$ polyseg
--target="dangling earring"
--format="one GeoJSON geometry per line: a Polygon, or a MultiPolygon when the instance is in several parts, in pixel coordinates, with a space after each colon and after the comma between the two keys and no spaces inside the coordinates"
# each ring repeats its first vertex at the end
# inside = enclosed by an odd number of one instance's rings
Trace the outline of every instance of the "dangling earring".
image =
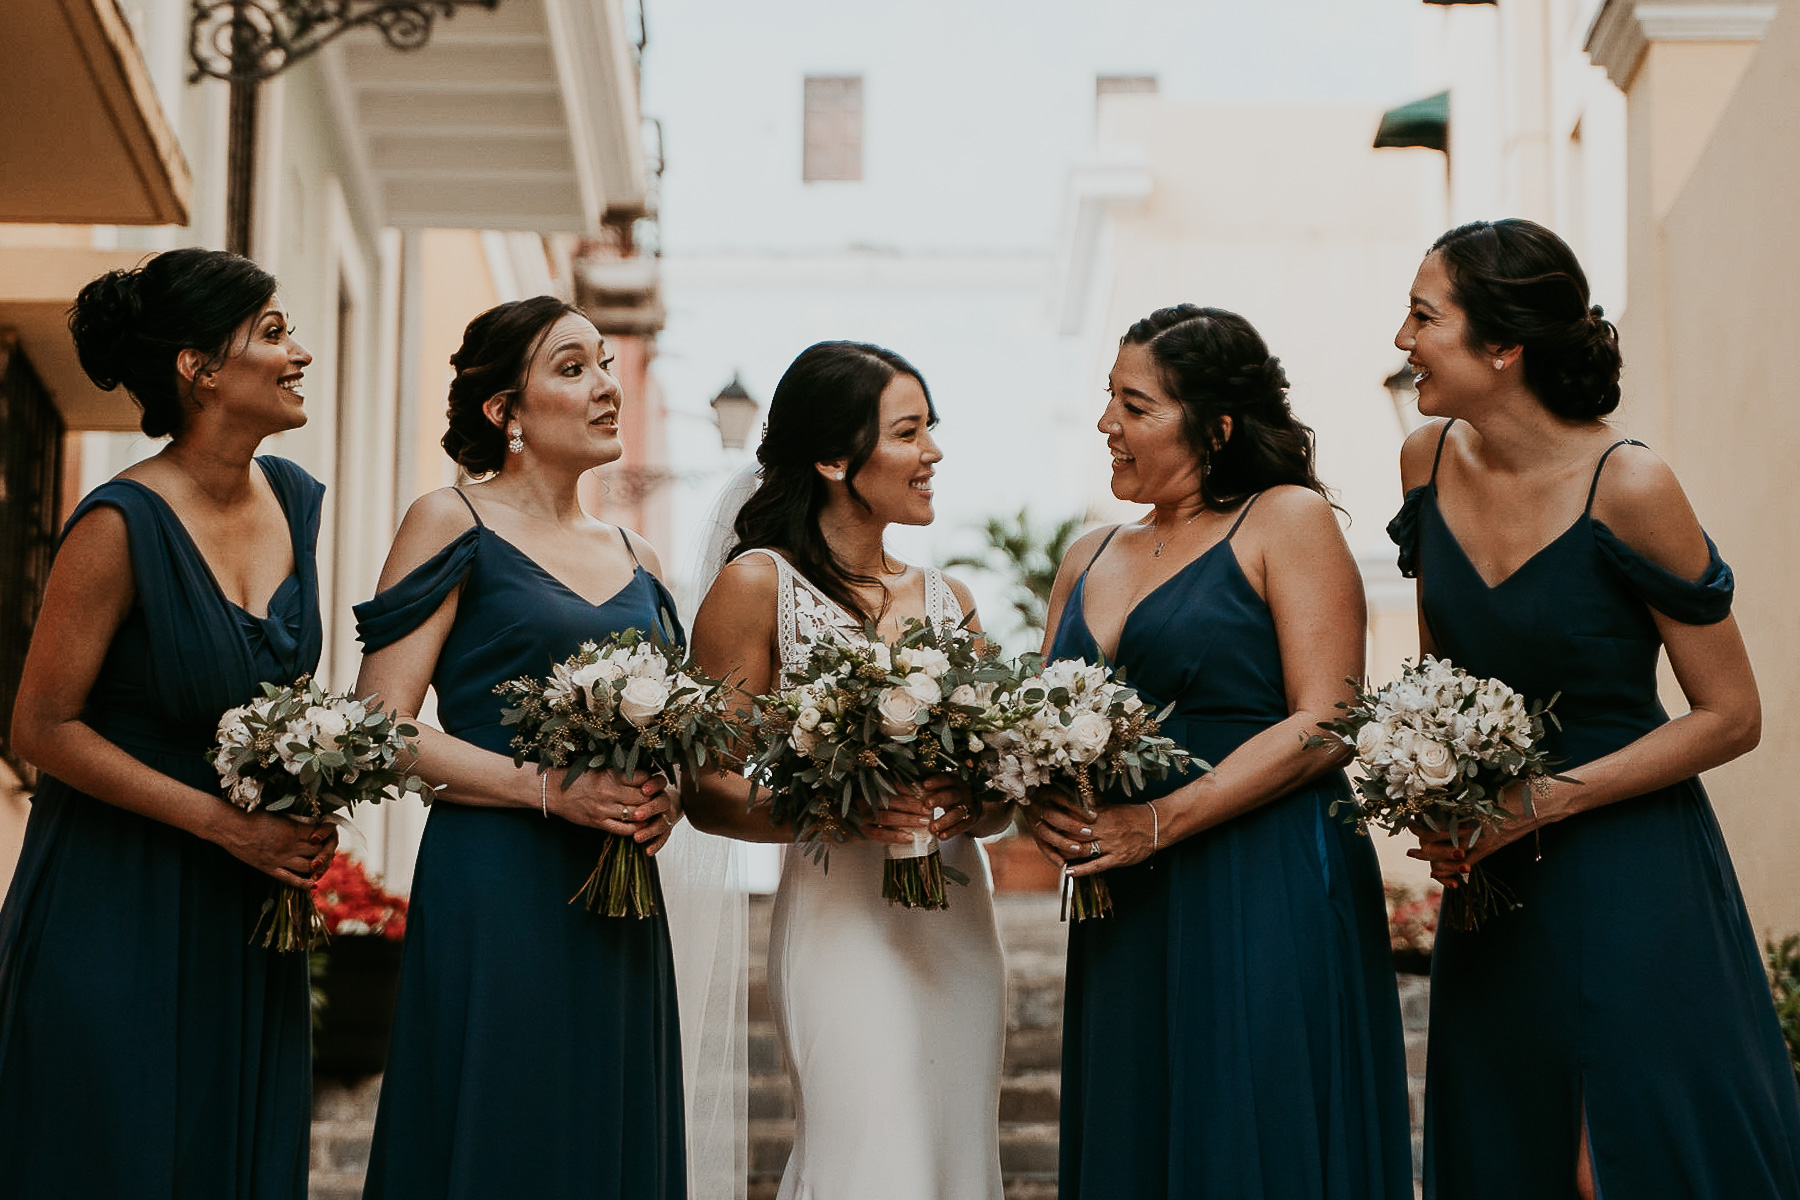
{"type": "Polygon", "coordinates": [[[1494,360],[1494,367],[1497,371],[1505,369],[1505,360],[1498,358],[1494,360]]]}
{"type": "Polygon", "coordinates": [[[526,447],[519,426],[513,426],[508,443],[508,450],[514,454],[521,454],[526,447]]]}

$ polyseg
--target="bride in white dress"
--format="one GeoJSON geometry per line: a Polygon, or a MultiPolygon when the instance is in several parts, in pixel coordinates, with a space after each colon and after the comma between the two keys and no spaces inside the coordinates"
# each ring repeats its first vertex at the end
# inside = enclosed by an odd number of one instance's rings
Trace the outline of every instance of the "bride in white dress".
{"type": "MultiPolygon", "coordinates": [[[[986,857],[975,837],[1004,829],[1008,813],[944,775],[885,811],[864,839],[831,846],[829,873],[798,852],[788,852],[773,912],[768,971],[771,1001],[795,1091],[798,1131],[778,1200],[1003,1200],[998,1150],[998,1107],[1005,1013],[1005,981],[986,857]],[[949,911],[906,910],[880,897],[884,859],[911,846],[921,829],[939,838],[944,864],[969,877],[968,887],[951,886],[949,911]]],[[[810,640],[825,633],[859,639],[866,620],[891,639],[910,617],[954,624],[974,609],[965,587],[936,570],[897,563],[884,549],[886,526],[931,522],[933,465],[942,457],[929,431],[936,418],[921,376],[898,354],[858,343],[830,342],[810,347],[789,368],[773,395],[756,489],[737,516],[735,546],[692,623],[691,647],[705,671],[734,679],[750,695],[773,691],[782,670],[803,664],[810,640]]],[[[765,809],[749,809],[747,783],[738,775],[714,774],[689,791],[687,815],[700,829],[754,841],[789,842],[792,830],[772,825],[765,809]]]]}

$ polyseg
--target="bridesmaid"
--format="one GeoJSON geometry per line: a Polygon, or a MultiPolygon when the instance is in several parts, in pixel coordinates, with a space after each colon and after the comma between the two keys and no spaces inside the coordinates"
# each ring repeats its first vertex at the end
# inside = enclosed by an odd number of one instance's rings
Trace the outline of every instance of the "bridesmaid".
{"type": "Polygon", "coordinates": [[[1357,570],[1313,464],[1312,432],[1291,414],[1284,371],[1248,322],[1231,312],[1185,304],[1152,312],[1123,336],[1098,429],[1107,437],[1115,496],[1152,507],[1142,520],[1089,534],[1071,547],[1052,592],[1047,655],[1113,664],[1156,707],[1175,704],[1163,731],[1217,769],[1084,810],[1058,792],[1038,797],[1033,833],[1078,876],[1106,872],[1115,914],[1070,926],[1063,1055],[1060,1186],[1062,1200],[1150,1200],[1154,1198],[1406,1200],[1413,1190],[1400,1018],[1378,867],[1370,842],[1327,810],[1350,793],[1337,756],[1302,745],[1364,669],[1365,607],[1357,570]]]}
{"type": "Polygon", "coordinates": [[[375,598],[355,608],[366,655],[358,686],[410,715],[434,687],[442,731],[421,725],[416,772],[440,787],[419,852],[398,1002],[364,1195],[369,1198],[530,1196],[535,1200],[675,1200],[686,1195],[679,1035],[668,928],[664,918],[606,919],[570,902],[596,863],[608,833],[634,838],[654,854],[680,815],[665,780],[589,772],[565,790],[560,777],[514,766],[495,685],[521,675],[542,676],[581,645],[633,626],[681,636],[653,551],[640,538],[590,518],[580,507],[576,483],[586,471],[619,458],[622,395],[601,337],[580,311],[550,296],[498,305],[472,320],[454,357],[445,450],[478,482],[434,492],[412,505],[396,537],[375,598]]]}
{"type": "Polygon", "coordinates": [[[1414,433],[1401,454],[1406,503],[1391,527],[1404,573],[1419,578],[1422,648],[1543,701],[1560,692],[1552,747],[1569,779],[1536,790],[1532,813],[1513,818],[1465,851],[1429,835],[1417,851],[1450,886],[1475,862],[1512,891],[1520,906],[1470,932],[1440,929],[1434,957],[1425,1157],[1425,1195],[1443,1200],[1680,1195],[1700,1199],[1800,1198],[1800,1105],[1752,931],[1717,824],[1696,774],[1745,754],[1759,739],[1760,705],[1748,658],[1730,610],[1733,581],[1668,467],[1639,443],[1620,438],[1604,419],[1620,403],[1618,344],[1567,244],[1528,220],[1464,225],[1439,238],[1416,275],[1407,318],[1395,340],[1417,373],[1420,411],[1443,419],[1414,433]],[[1670,721],[1656,699],[1658,650],[1663,647],[1691,711],[1670,721]]]}
{"type": "Polygon", "coordinates": [[[307,958],[251,944],[272,880],[305,887],[333,857],[335,832],[229,806],[205,757],[222,712],[257,696],[260,681],[287,683],[316,668],[322,644],[314,553],[323,487],[290,461],[254,455],[264,437],[305,424],[301,378],[312,357],[294,339],[273,278],[247,259],[216,251],[183,248],[88,283],[71,310],[70,325],[82,367],[102,391],[124,386],[141,408],[144,434],[172,439],[159,453],[92,491],[68,520],[23,672],[12,731],[14,749],[44,771],[0,922],[0,1160],[12,1198],[304,1198],[311,1095],[307,958]]]}

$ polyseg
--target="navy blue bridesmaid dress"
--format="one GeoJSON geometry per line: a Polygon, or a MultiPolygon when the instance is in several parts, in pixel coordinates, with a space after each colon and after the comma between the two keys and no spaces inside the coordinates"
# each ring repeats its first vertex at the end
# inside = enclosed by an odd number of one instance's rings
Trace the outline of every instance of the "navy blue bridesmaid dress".
{"type": "MultiPolygon", "coordinates": [[[[441,799],[432,806],[420,849],[408,918],[402,975],[364,1196],[370,1200],[412,1196],[437,1200],[679,1200],[686,1195],[683,1102],[675,981],[666,919],[603,918],[570,901],[596,865],[607,834],[531,810],[463,806],[441,799]]],[[[640,565],[623,589],[600,605],[589,604],[482,522],[475,524],[394,586],[356,608],[359,636],[372,652],[416,629],[461,584],[456,614],[432,677],[443,731],[496,754],[511,755],[512,728],[503,725],[496,684],[522,676],[542,677],[589,639],[600,641],[627,627],[668,629],[676,607],[665,587],[640,565]]]]}
{"type": "MultiPolygon", "coordinates": [[[[306,1193],[311,1086],[307,958],[250,944],[272,880],[208,841],[109,804],[45,776],[33,800],[23,850],[0,917],[0,1190],[9,1197],[87,1200],[302,1200],[306,1193]]],[[[95,731],[153,769],[206,792],[219,793],[217,774],[204,758],[222,712],[259,695],[259,682],[289,683],[315,668],[321,651],[315,552],[323,487],[292,462],[266,456],[257,460],[287,514],[295,567],[260,619],[227,600],[177,515],[152,489],[116,479],[93,490],[70,517],[69,528],[98,506],[113,506],[125,517],[136,599],[107,652],[83,716],[95,731]]]]}
{"type": "MultiPolygon", "coordinates": [[[[1577,815],[1496,852],[1481,864],[1520,904],[1471,932],[1441,928],[1434,953],[1426,1118],[1425,1195],[1440,1200],[1572,1200],[1580,1126],[1586,1117],[1596,1183],[1603,1200],[1666,1196],[1702,1200],[1800,1199],[1800,1098],[1776,1021],[1756,942],[1713,811],[1697,778],[1690,780],[1577,815]]],[[[1702,578],[1688,582],[1634,551],[1591,514],[1602,471],[1614,445],[1598,460],[1583,517],[1505,579],[1491,587],[1480,577],[1438,512],[1435,460],[1430,483],[1411,491],[1391,527],[1404,574],[1421,577],[1421,604],[1438,654],[1477,675],[1500,678],[1530,699],[1557,700],[1562,733],[1550,732],[1552,750],[1568,771],[1619,749],[1668,721],[1657,695],[1656,667],[1661,644],[1651,609],[1690,625],[1717,623],[1729,614],[1734,580],[1715,550],[1702,578]]]]}
{"type": "MultiPolygon", "coordinates": [[[[1343,773],[1336,771],[1241,816],[1164,849],[1145,862],[1106,872],[1115,914],[1071,925],[1064,1024],[1059,1195],[1065,1200],[1408,1200],[1413,1193],[1403,1039],[1379,870],[1370,840],[1327,813],[1330,802],[1350,796],[1343,773]]],[[[1230,539],[1251,509],[1247,503],[1230,534],[1142,600],[1127,618],[1112,665],[1156,708],[1175,703],[1162,732],[1215,765],[1246,741],[1289,716],[1274,619],[1239,567],[1230,539]]],[[[1051,657],[1102,661],[1083,614],[1086,570],[1065,602],[1051,657]]],[[[1125,801],[1153,800],[1184,784],[1172,777],[1125,801]]]]}

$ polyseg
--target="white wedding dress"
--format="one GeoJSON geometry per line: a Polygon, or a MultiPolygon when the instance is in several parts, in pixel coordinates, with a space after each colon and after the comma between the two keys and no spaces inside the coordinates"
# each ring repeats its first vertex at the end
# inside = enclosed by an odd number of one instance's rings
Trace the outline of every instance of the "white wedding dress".
{"type": "MultiPolygon", "coordinates": [[[[944,911],[907,910],[881,898],[885,844],[856,841],[831,847],[828,872],[796,849],[788,851],[772,914],[768,975],[771,1003],[795,1092],[798,1131],[777,1200],[1003,1200],[998,1147],[998,1109],[1007,987],[985,852],[975,839],[961,835],[941,844],[943,862],[968,876],[968,886],[949,885],[950,907],[944,911]]],[[[810,641],[827,631],[861,641],[861,624],[773,553],[779,574],[779,634],[783,670],[804,666],[810,641]]],[[[962,621],[961,606],[938,570],[926,567],[926,615],[935,625],[962,621]]]]}

